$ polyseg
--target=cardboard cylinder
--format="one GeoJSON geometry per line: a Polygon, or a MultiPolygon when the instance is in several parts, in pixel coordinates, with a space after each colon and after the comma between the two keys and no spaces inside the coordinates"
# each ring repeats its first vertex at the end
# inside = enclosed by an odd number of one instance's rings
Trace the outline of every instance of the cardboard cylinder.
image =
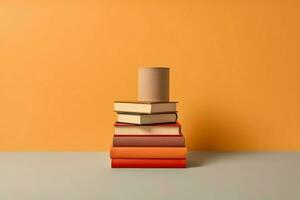
{"type": "Polygon", "coordinates": [[[160,102],[164,102],[169,101],[169,68],[167,67],[141,67],[143,68],[139,68],[138,83],[138,100],[141,101],[160,102]]]}

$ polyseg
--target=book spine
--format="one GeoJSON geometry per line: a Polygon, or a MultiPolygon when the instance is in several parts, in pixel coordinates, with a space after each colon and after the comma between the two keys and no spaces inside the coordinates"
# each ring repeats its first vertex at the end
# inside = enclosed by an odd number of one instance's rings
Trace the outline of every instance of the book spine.
{"type": "Polygon", "coordinates": [[[187,151],[186,147],[111,147],[111,149],[110,154],[111,158],[186,158],[187,151]]]}
{"type": "Polygon", "coordinates": [[[111,167],[114,168],[185,168],[186,166],[186,159],[112,159],[111,162],[111,167]]]}
{"type": "Polygon", "coordinates": [[[183,136],[182,135],[180,136],[114,136],[113,141],[113,146],[116,147],[184,147],[185,145],[185,141],[183,136]]]}

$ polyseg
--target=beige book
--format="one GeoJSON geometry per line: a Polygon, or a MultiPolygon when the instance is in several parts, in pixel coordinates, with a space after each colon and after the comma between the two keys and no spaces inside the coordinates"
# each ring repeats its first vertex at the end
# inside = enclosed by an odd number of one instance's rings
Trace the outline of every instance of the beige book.
{"type": "Polygon", "coordinates": [[[175,113],[171,113],[153,114],[136,114],[122,113],[118,113],[117,116],[117,122],[124,123],[138,124],[142,125],[149,124],[170,123],[175,123],[177,120],[177,114],[175,113]]]}
{"type": "Polygon", "coordinates": [[[148,114],[157,113],[176,112],[176,103],[178,102],[127,102],[118,101],[114,102],[114,111],[118,112],[137,113],[143,113],[148,114]]]}
{"type": "Polygon", "coordinates": [[[181,127],[179,123],[178,122],[176,123],[161,124],[149,125],[138,125],[119,123],[115,123],[115,130],[114,134],[117,135],[149,135],[147,136],[153,135],[151,136],[158,135],[181,135],[181,127]]]}

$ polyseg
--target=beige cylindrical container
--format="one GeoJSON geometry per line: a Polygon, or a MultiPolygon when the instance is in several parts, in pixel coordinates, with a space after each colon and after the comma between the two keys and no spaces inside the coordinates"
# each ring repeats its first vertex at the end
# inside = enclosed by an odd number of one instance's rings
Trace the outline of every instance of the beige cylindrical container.
{"type": "Polygon", "coordinates": [[[138,77],[138,100],[141,101],[161,102],[165,102],[169,101],[169,68],[167,67],[141,67],[143,68],[139,68],[138,77]]]}

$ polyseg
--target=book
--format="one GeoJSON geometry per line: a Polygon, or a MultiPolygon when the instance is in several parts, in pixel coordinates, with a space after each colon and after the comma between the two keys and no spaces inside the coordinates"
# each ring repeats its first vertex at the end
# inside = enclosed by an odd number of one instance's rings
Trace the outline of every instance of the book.
{"type": "Polygon", "coordinates": [[[121,101],[118,101],[114,102],[114,111],[118,112],[133,113],[142,113],[146,114],[161,113],[172,112],[176,112],[176,103],[178,102],[129,102],[121,101]]]}
{"type": "Polygon", "coordinates": [[[181,133],[181,126],[178,122],[176,123],[159,124],[147,125],[138,125],[122,123],[116,123],[114,124],[115,128],[115,135],[180,135],[181,133]]]}
{"type": "Polygon", "coordinates": [[[177,114],[175,113],[171,113],[153,114],[140,114],[122,113],[118,113],[117,116],[117,122],[126,123],[136,124],[143,125],[149,124],[166,123],[175,123],[177,119],[177,114]]]}
{"type": "Polygon", "coordinates": [[[142,135],[134,136],[119,136],[115,135],[113,139],[113,146],[116,147],[185,147],[185,139],[183,135],[171,136],[140,136],[142,135]]]}
{"type": "Polygon", "coordinates": [[[110,153],[111,158],[186,158],[187,151],[186,147],[113,147],[112,145],[110,153]]]}
{"type": "Polygon", "coordinates": [[[186,159],[112,159],[111,162],[111,167],[114,168],[185,168],[186,166],[186,159]]]}

